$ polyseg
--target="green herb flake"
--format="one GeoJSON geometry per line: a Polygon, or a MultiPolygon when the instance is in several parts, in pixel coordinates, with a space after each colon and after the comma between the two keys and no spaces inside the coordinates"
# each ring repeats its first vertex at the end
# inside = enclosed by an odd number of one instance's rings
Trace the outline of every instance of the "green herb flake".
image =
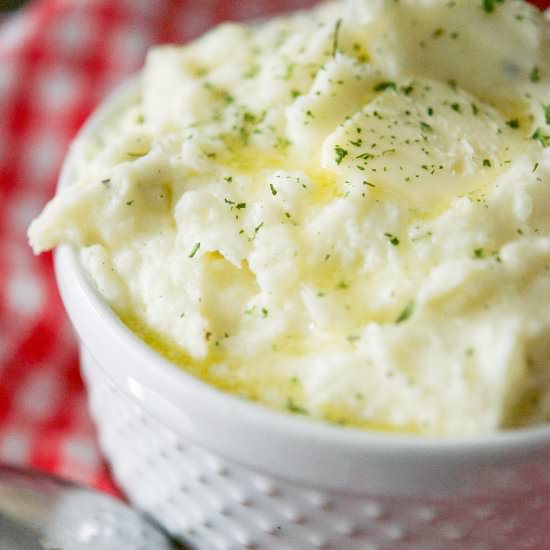
{"type": "Polygon", "coordinates": [[[384,81],[374,86],[373,90],[377,92],[386,91],[384,90],[391,89],[395,91],[397,90],[397,88],[395,82],[389,81],[384,81]]]}
{"type": "Polygon", "coordinates": [[[200,248],[200,242],[197,242],[193,247],[188,257],[191,258],[193,258],[196,254],[200,248]]]}
{"type": "Polygon", "coordinates": [[[393,246],[397,246],[401,243],[400,242],[399,238],[390,233],[384,233],[385,236],[393,246]]]}
{"type": "Polygon", "coordinates": [[[270,186],[271,194],[274,196],[276,196],[278,192],[274,185],[270,183],[269,186],[270,186]]]}
{"type": "Polygon", "coordinates": [[[306,409],[296,404],[292,398],[288,398],[286,405],[288,411],[294,414],[308,415],[306,414],[308,414],[306,409]]]}
{"type": "Polygon", "coordinates": [[[490,159],[486,159],[488,158],[484,159],[483,160],[483,166],[486,167],[491,167],[492,165],[490,159]]]}
{"type": "Polygon", "coordinates": [[[236,205],[236,209],[245,209],[247,205],[245,204],[247,203],[241,202],[243,203],[239,203],[236,205]]]}
{"type": "Polygon", "coordinates": [[[422,121],[420,123],[420,127],[422,131],[428,133],[428,132],[432,132],[433,130],[432,126],[422,121]]]}
{"type": "Polygon", "coordinates": [[[541,128],[537,128],[536,130],[531,137],[531,139],[537,140],[542,146],[546,148],[546,147],[550,146],[550,135],[547,135],[543,134],[543,130],[541,128]]]}
{"type": "Polygon", "coordinates": [[[258,65],[253,65],[243,76],[244,79],[251,79],[257,76],[260,71],[260,66],[258,65]]]}
{"type": "Polygon", "coordinates": [[[546,105],[542,105],[544,111],[545,119],[546,124],[550,124],[550,104],[546,105]]]}
{"type": "Polygon", "coordinates": [[[357,159],[368,160],[375,157],[370,153],[366,152],[356,156],[355,158],[357,159]]]}
{"type": "Polygon", "coordinates": [[[256,237],[258,233],[264,225],[264,222],[259,223],[254,229],[254,233],[252,239],[250,240],[254,240],[256,237]]]}
{"type": "Polygon", "coordinates": [[[288,80],[292,77],[296,64],[294,63],[288,63],[285,73],[281,78],[284,80],[288,80]]]}
{"type": "Polygon", "coordinates": [[[397,325],[398,324],[403,322],[410,318],[413,313],[415,309],[415,303],[414,301],[410,301],[403,309],[395,321],[397,325]]]}
{"type": "Polygon", "coordinates": [[[103,179],[102,181],[101,179],[101,184],[106,187],[105,188],[110,189],[111,179],[103,179]]]}
{"type": "Polygon", "coordinates": [[[484,258],[485,254],[484,249],[482,248],[476,248],[478,249],[474,249],[473,254],[474,258],[479,259],[484,258]]]}
{"type": "Polygon", "coordinates": [[[126,201],[126,203],[124,203],[128,206],[131,206],[134,202],[134,200],[129,200],[131,201],[126,201]]]}
{"type": "Polygon", "coordinates": [[[534,66],[530,73],[530,81],[533,83],[538,83],[540,80],[540,70],[538,66],[534,66]]]}
{"type": "Polygon", "coordinates": [[[227,183],[231,183],[233,181],[233,177],[231,176],[226,176],[228,177],[224,177],[224,181],[229,182],[227,183]]]}
{"type": "Polygon", "coordinates": [[[333,59],[336,55],[338,51],[338,49],[339,35],[342,22],[342,19],[338,19],[336,22],[333,35],[332,54],[333,59]]]}
{"type": "Polygon", "coordinates": [[[262,308],[261,310],[261,314],[262,318],[266,318],[268,316],[269,312],[266,308],[262,308]]]}
{"type": "Polygon", "coordinates": [[[496,4],[501,3],[504,1],[502,0],[482,0],[481,3],[482,9],[487,13],[492,13],[494,12],[496,8],[496,4]]]}
{"type": "Polygon", "coordinates": [[[452,105],[451,103],[451,108],[456,112],[461,113],[461,108],[459,104],[457,103],[453,103],[452,105]]]}
{"type": "Polygon", "coordinates": [[[344,149],[340,146],[336,145],[334,149],[335,153],[335,161],[337,165],[340,165],[343,159],[348,155],[348,151],[344,149]]]}
{"type": "Polygon", "coordinates": [[[506,123],[510,128],[514,129],[518,129],[520,126],[519,120],[517,119],[511,119],[506,122],[506,123]]]}

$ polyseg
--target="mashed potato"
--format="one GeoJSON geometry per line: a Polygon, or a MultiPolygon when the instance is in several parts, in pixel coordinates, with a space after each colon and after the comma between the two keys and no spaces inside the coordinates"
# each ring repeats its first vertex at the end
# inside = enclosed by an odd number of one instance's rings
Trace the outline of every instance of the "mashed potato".
{"type": "Polygon", "coordinates": [[[30,228],[30,241],[36,253],[66,242],[80,249],[81,261],[100,293],[133,331],[185,369],[220,388],[279,409],[354,426],[437,435],[467,435],[548,421],[550,414],[550,27],[544,16],[520,0],[357,0],[320,5],[317,9],[250,26],[224,24],[186,47],[161,47],[150,52],[141,80],[140,99],[94,138],[77,142],[78,174],[73,184],[61,190],[30,228]]]}

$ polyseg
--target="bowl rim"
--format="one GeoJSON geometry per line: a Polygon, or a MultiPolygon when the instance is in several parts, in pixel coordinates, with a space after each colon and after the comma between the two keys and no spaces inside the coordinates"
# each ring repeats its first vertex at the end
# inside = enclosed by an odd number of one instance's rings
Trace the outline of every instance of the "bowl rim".
{"type": "MultiPolygon", "coordinates": [[[[197,400],[209,405],[213,414],[224,415],[229,408],[238,421],[253,425],[257,429],[268,430],[274,433],[290,435],[304,441],[313,441],[357,452],[389,456],[395,453],[406,453],[411,457],[435,457],[463,461],[482,456],[489,460],[499,462],[505,456],[523,457],[531,451],[548,451],[550,447],[550,424],[462,437],[437,437],[406,433],[385,432],[332,424],[328,422],[277,410],[223,391],[195,377],[167,359],[147,345],[122,322],[92,284],[80,263],[77,250],[68,245],[60,245],[55,252],[55,267],[61,291],[70,279],[75,284],[81,296],[111,335],[115,337],[118,343],[135,356],[141,357],[151,371],[148,375],[144,370],[139,371],[153,386],[168,394],[191,392],[197,400]]],[[[82,126],[65,159],[59,178],[58,189],[68,185],[73,167],[75,143],[92,135],[105,120],[128,105],[131,100],[139,98],[139,84],[140,72],[119,85],[100,105],[82,126]]]]}

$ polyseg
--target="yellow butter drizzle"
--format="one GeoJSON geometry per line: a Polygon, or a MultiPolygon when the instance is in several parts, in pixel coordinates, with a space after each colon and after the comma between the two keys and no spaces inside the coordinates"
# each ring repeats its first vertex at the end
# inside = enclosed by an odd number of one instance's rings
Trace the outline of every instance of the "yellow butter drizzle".
{"type": "MultiPolygon", "coordinates": [[[[207,358],[200,360],[194,359],[171,339],[162,335],[141,321],[136,315],[124,313],[118,315],[124,324],[138,337],[155,351],[175,365],[204,382],[213,386],[225,392],[253,401],[262,401],[258,388],[268,382],[271,389],[279,389],[284,398],[282,402],[277,405],[268,402],[262,404],[299,416],[310,416],[307,410],[303,409],[304,393],[300,383],[292,379],[288,380],[279,379],[266,381],[264,377],[261,381],[252,379],[246,380],[233,377],[223,377],[214,371],[214,367],[223,360],[222,354],[214,349],[210,350],[207,358]]],[[[375,423],[371,421],[359,418],[351,406],[327,406],[319,413],[310,417],[327,422],[338,425],[378,431],[400,433],[414,433],[419,431],[417,426],[402,426],[398,428],[389,424],[375,423]]]]}
{"type": "Polygon", "coordinates": [[[124,313],[118,315],[124,324],[138,337],[154,350],[169,361],[182,368],[194,376],[225,391],[254,400],[256,399],[256,392],[247,384],[233,378],[223,378],[215,373],[213,367],[223,361],[221,353],[211,350],[206,358],[201,360],[193,358],[172,339],[161,334],[148,326],[135,315],[124,313]]]}
{"type": "Polygon", "coordinates": [[[338,196],[343,195],[338,176],[331,171],[322,167],[319,163],[312,162],[308,164],[301,163],[296,157],[281,151],[270,149],[268,150],[252,146],[240,147],[237,151],[233,151],[220,160],[221,164],[228,169],[249,177],[260,177],[265,171],[283,170],[287,172],[301,172],[307,177],[313,187],[310,197],[311,204],[326,202],[338,196]]]}

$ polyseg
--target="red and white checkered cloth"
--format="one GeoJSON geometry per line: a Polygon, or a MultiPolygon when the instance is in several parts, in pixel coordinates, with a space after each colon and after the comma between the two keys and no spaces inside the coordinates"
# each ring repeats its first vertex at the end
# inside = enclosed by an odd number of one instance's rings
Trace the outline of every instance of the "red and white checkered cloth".
{"type": "Polygon", "coordinates": [[[70,141],[89,113],[114,86],[143,64],[146,49],[154,43],[187,41],[221,20],[251,18],[313,4],[314,0],[40,0],[0,22],[0,461],[33,466],[106,490],[115,491],[98,447],[94,430],[86,409],[86,397],[79,374],[75,338],[60,302],[53,277],[50,254],[34,258],[26,242],[26,227],[52,195],[61,163],[70,141]]]}
{"type": "MultiPolygon", "coordinates": [[[[220,20],[252,18],[313,4],[315,0],[38,0],[0,22],[0,461],[29,465],[107,490],[116,491],[97,445],[94,430],[86,409],[86,396],[79,376],[75,338],[60,303],[52,273],[51,255],[34,258],[26,242],[26,227],[53,192],[61,162],[70,141],[88,114],[115,85],[142,65],[146,49],[154,43],[187,41],[220,20]]],[[[541,6],[548,6],[550,0],[532,0],[541,6]]]]}

